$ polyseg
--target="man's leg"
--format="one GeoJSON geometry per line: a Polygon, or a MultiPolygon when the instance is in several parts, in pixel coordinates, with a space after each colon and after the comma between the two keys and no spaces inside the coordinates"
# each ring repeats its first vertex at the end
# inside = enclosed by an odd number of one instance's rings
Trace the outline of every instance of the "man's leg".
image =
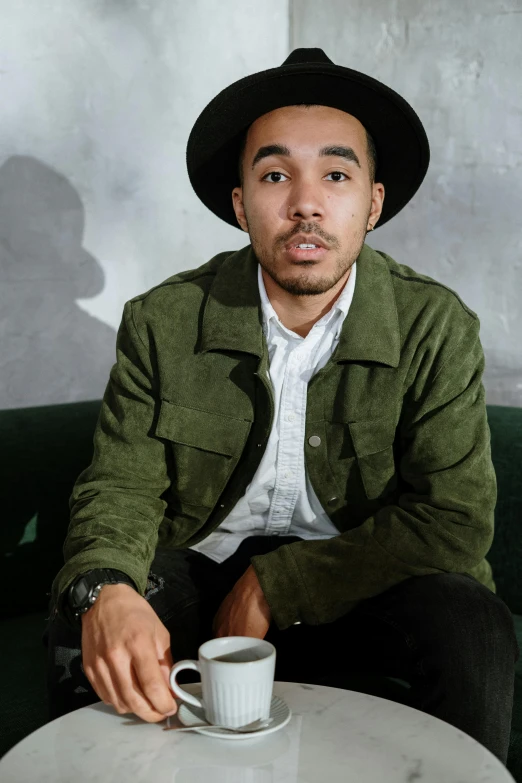
{"type": "Polygon", "coordinates": [[[508,753],[513,705],[515,664],[520,654],[510,610],[500,598],[471,576],[457,573],[444,573],[410,578],[374,597],[360,603],[353,611],[333,622],[318,626],[297,625],[283,631],[271,627],[267,638],[277,647],[280,664],[288,671],[293,664],[296,681],[314,681],[318,671],[359,672],[400,678],[411,684],[409,703],[415,708],[451,724],[468,734],[487,748],[505,765],[508,753]]]}

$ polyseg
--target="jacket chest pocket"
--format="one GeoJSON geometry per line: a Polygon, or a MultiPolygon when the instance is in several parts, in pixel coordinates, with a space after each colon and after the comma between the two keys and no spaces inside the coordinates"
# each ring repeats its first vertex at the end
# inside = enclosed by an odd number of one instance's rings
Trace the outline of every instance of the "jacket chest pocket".
{"type": "Polygon", "coordinates": [[[252,422],[218,413],[183,406],[162,399],[155,434],[159,437],[169,441],[172,449],[173,463],[172,489],[175,497],[186,503],[213,508],[218,500],[241,456],[252,422]]]}
{"type": "Polygon", "coordinates": [[[368,499],[373,499],[386,495],[396,489],[398,481],[393,450],[395,435],[395,423],[385,416],[377,418],[356,421],[348,424],[365,492],[368,499]]]}

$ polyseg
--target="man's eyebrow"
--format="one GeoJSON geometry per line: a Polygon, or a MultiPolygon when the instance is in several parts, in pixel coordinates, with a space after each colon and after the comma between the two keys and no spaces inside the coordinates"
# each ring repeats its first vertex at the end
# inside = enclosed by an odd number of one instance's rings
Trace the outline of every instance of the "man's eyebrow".
{"type": "MultiPolygon", "coordinates": [[[[348,161],[353,162],[361,169],[360,161],[354,150],[350,147],[339,145],[322,147],[319,151],[319,156],[329,156],[342,157],[348,161]]],[[[273,144],[263,146],[259,148],[253,160],[252,170],[255,166],[260,160],[269,156],[275,155],[291,157],[291,152],[285,145],[273,144]]]]}

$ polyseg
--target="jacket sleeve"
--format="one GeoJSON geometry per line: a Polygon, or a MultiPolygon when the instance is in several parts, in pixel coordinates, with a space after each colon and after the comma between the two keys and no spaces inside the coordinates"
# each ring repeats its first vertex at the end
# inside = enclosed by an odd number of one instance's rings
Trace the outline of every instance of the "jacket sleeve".
{"type": "Polygon", "coordinates": [[[65,563],[53,581],[51,593],[54,605],[61,609],[59,598],[76,576],[94,568],[115,568],[129,575],[134,581],[141,595],[145,594],[149,566],[153,559],[160,525],[167,502],[160,497],[170,484],[164,444],[153,436],[157,395],[148,345],[137,331],[133,309],[141,304],[129,301],[125,305],[116,341],[116,361],[111,370],[94,435],[92,463],[77,477],[70,499],[70,522],[63,549],[65,563]]]}
{"type": "Polygon", "coordinates": [[[471,323],[446,335],[440,352],[444,358],[432,360],[425,379],[420,371],[404,398],[398,433],[401,443],[399,469],[406,491],[399,495],[397,504],[384,506],[357,527],[327,540],[307,540],[284,545],[269,554],[254,556],[251,560],[277,626],[282,630],[299,621],[314,625],[331,622],[350,611],[361,601],[374,596],[412,576],[449,572],[468,572],[480,564],[492,544],[497,485],[490,449],[490,435],[482,379],[484,356],[479,337],[479,318],[470,315],[471,323]]]}

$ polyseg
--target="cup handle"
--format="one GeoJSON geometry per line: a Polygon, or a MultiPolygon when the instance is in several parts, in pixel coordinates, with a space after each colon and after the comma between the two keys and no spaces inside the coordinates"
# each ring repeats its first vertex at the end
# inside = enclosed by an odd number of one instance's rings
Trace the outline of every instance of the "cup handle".
{"type": "Polygon", "coordinates": [[[180,687],[176,680],[177,673],[183,669],[191,669],[199,672],[201,677],[201,669],[199,661],[186,659],[175,664],[171,670],[169,677],[171,688],[175,695],[184,701],[197,707],[204,709],[203,703],[201,699],[180,687]]]}

